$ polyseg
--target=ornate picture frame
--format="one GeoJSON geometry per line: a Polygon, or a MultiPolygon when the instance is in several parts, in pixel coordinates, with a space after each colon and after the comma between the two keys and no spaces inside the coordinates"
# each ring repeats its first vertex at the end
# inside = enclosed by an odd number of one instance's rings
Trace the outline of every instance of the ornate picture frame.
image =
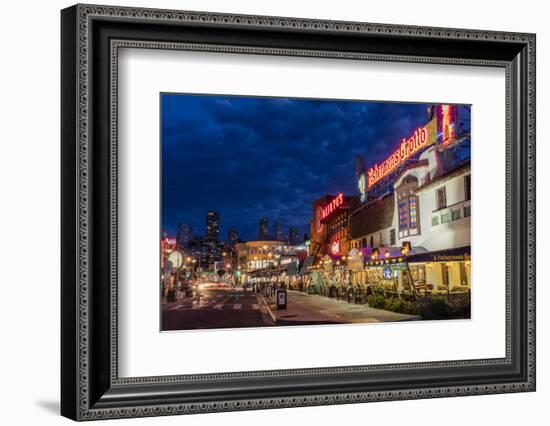
{"type": "Polygon", "coordinates": [[[62,337],[61,414],[75,420],[85,420],[242,410],[531,391],[535,389],[535,35],[503,32],[253,16],[87,5],[76,5],[61,12],[62,88],[61,156],[62,160],[62,266],[61,303],[62,337]],[[506,72],[506,354],[504,358],[355,366],[328,366],[321,368],[236,372],[208,374],[121,378],[118,373],[117,263],[118,259],[117,184],[117,126],[118,50],[124,47],[360,60],[498,67],[506,72]]]}

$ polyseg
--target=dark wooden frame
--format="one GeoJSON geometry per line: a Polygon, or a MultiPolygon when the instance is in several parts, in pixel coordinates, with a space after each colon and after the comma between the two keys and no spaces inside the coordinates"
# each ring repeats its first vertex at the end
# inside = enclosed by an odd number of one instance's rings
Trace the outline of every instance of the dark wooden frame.
{"type": "Polygon", "coordinates": [[[535,390],[535,35],[526,34],[283,18],[80,5],[63,10],[61,15],[62,81],[62,201],[61,366],[61,414],[76,420],[283,407],[525,391],[535,390]],[[506,298],[507,325],[506,358],[368,366],[330,366],[314,369],[264,371],[187,376],[119,378],[117,363],[117,289],[116,285],[117,233],[116,115],[117,49],[124,46],[140,48],[211,50],[272,55],[293,55],[349,59],[492,66],[506,68],[507,138],[506,193],[507,197],[506,298]]]}

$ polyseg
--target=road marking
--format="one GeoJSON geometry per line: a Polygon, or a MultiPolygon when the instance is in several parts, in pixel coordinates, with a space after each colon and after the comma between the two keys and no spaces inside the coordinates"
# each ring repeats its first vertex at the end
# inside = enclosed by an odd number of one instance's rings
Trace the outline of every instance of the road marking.
{"type": "Polygon", "coordinates": [[[213,308],[214,309],[222,309],[224,305],[220,303],[220,304],[215,305],[213,308]]]}
{"type": "Polygon", "coordinates": [[[233,309],[241,309],[242,305],[240,304],[234,304],[233,307],[233,309]]]}
{"type": "Polygon", "coordinates": [[[253,304],[252,307],[253,310],[259,310],[260,308],[258,304],[253,304]]]}

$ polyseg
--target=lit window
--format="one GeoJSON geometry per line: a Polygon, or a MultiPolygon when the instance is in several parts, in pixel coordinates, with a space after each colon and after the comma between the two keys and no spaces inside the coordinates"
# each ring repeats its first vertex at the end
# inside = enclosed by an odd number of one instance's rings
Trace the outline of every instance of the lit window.
{"type": "Polygon", "coordinates": [[[416,197],[412,196],[410,197],[409,198],[409,205],[410,223],[410,227],[412,228],[416,228],[417,226],[417,214],[416,197]]]}
{"type": "Polygon", "coordinates": [[[408,207],[406,199],[404,200],[399,202],[399,225],[400,229],[408,229],[408,207]]]}
{"type": "Polygon", "coordinates": [[[415,194],[415,191],[418,186],[418,180],[416,177],[409,175],[404,178],[401,185],[397,190],[398,196],[399,233],[400,237],[404,234],[400,231],[407,231],[409,230],[416,235],[420,234],[419,230],[418,213],[418,198],[415,194]]]}

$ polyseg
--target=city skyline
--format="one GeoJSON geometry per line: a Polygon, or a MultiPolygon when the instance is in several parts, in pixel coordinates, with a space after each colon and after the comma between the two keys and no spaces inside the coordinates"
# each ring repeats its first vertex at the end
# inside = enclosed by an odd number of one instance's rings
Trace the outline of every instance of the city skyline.
{"type": "MultiPolygon", "coordinates": [[[[198,238],[208,240],[208,217],[209,213],[216,213],[220,229],[223,219],[218,212],[210,211],[206,213],[207,221],[202,231],[195,228],[186,223],[180,223],[177,227],[176,238],[179,244],[185,245],[193,239],[198,238]]],[[[289,233],[293,230],[297,230],[297,236],[300,238],[309,233],[309,224],[307,224],[307,228],[302,234],[298,227],[289,226],[284,228],[279,220],[273,223],[273,232],[270,232],[271,227],[269,218],[260,218],[259,223],[264,219],[268,219],[267,231],[263,237],[268,240],[277,240],[281,241],[290,239],[289,233]]],[[[239,229],[227,226],[227,235],[225,239],[220,237],[216,240],[223,242],[231,243],[238,239],[244,242],[240,237],[239,229]]],[[[165,229],[163,229],[163,235],[170,236],[171,234],[165,229]]],[[[253,238],[250,240],[261,240],[262,236],[258,234],[257,238],[253,238]]]]}
{"type": "Polygon", "coordinates": [[[217,211],[220,216],[220,235],[227,235],[228,229],[237,229],[242,240],[252,240],[258,238],[258,221],[263,217],[269,218],[270,225],[279,221],[287,230],[294,226],[302,234],[308,232],[312,201],[321,195],[343,193],[351,195],[357,194],[354,164],[357,155],[364,156],[368,165],[383,160],[389,148],[396,146],[401,139],[428,121],[428,104],[410,104],[283,98],[269,98],[203,95],[162,94],[162,226],[170,234],[175,234],[180,224],[189,224],[194,230],[201,229],[206,211],[217,211]]]}

